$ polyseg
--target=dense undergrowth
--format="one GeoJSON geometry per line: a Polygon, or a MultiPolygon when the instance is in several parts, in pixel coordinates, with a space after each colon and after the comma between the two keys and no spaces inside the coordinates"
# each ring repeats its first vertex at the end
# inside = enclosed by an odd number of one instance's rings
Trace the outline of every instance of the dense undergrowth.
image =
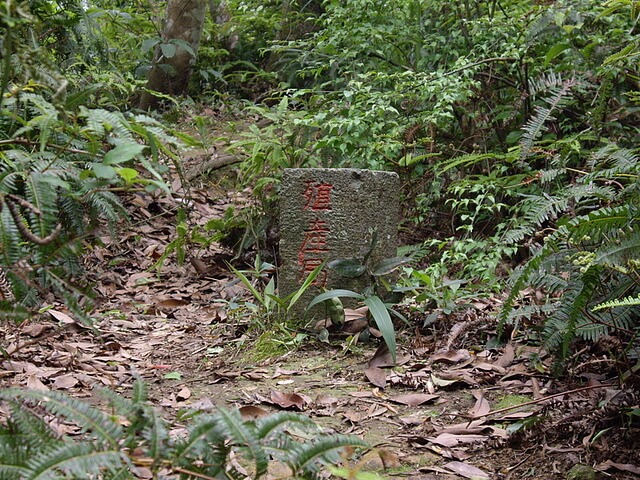
{"type": "MultiPolygon", "coordinates": [[[[618,372],[621,383],[637,375],[640,325],[640,164],[638,156],[640,94],[638,2],[632,0],[535,2],[522,0],[441,2],[426,0],[366,0],[294,2],[231,1],[213,18],[207,18],[191,80],[192,91],[189,99],[164,98],[165,112],[141,112],[132,107],[143,88],[155,47],[170,56],[176,47],[160,37],[161,5],[143,2],[128,7],[119,2],[5,2],[0,9],[2,68],[0,81],[0,305],[5,321],[21,321],[58,300],[89,323],[91,303],[79,260],[85,247],[97,241],[95,234],[104,227],[126,228],[120,192],[138,189],[170,192],[164,173],[171,167],[181,172],[179,150],[189,146],[206,147],[206,127],[212,120],[197,115],[198,105],[212,105],[220,119],[229,111],[242,112],[227,123],[234,136],[228,151],[246,157],[240,165],[241,183],[250,185],[265,214],[271,214],[282,168],[311,166],[372,168],[399,172],[403,183],[404,229],[416,263],[403,267],[398,286],[415,294],[410,308],[428,318],[419,328],[453,312],[468,299],[508,291],[497,314],[499,333],[525,337],[557,355],[559,366],[585,345],[613,335],[623,347],[613,353],[624,367],[618,372]],[[188,112],[200,137],[177,132],[167,122],[188,112]]],[[[231,215],[206,234],[212,237],[245,226],[259,244],[269,222],[231,215]]]]}

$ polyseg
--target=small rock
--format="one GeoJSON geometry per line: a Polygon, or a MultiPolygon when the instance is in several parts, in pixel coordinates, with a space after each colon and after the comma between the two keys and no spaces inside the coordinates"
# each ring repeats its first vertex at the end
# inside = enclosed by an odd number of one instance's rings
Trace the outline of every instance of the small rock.
{"type": "Polygon", "coordinates": [[[596,471],[591,467],[587,465],[581,464],[577,464],[569,470],[566,476],[566,480],[595,480],[596,476],[596,471]]]}

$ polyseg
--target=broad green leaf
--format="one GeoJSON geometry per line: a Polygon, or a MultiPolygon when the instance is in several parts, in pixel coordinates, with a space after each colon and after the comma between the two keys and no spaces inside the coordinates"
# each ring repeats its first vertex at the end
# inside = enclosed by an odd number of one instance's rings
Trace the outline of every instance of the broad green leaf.
{"type": "Polygon", "coordinates": [[[188,52],[191,57],[196,58],[196,54],[192,47],[190,43],[182,39],[172,39],[170,44],[173,44],[183,49],[188,52]]]}
{"type": "Polygon", "coordinates": [[[275,293],[275,281],[272,277],[265,288],[264,293],[264,305],[266,310],[269,311],[273,301],[273,297],[275,293]]]}
{"type": "Polygon", "coordinates": [[[230,264],[227,264],[232,272],[234,273],[253,295],[257,301],[259,301],[262,306],[266,308],[265,299],[252,284],[250,280],[240,271],[238,270],[230,264]]]}
{"type": "Polygon", "coordinates": [[[114,168],[108,165],[107,165],[97,163],[92,165],[92,168],[96,176],[96,177],[106,179],[114,179],[116,176],[116,172],[114,168]]]}
{"type": "Polygon", "coordinates": [[[394,327],[387,308],[380,298],[376,296],[372,296],[364,299],[364,303],[369,309],[370,313],[382,335],[384,340],[388,347],[394,363],[396,360],[396,340],[394,327]]]}
{"type": "Polygon", "coordinates": [[[177,50],[177,46],[173,44],[165,43],[161,43],[160,46],[163,56],[167,58],[171,58],[175,55],[177,50]]]}
{"type": "Polygon", "coordinates": [[[117,169],[117,174],[128,184],[133,183],[133,182],[139,175],[139,173],[134,169],[124,167],[126,168],[121,168],[117,169]]]}
{"type": "Polygon", "coordinates": [[[364,274],[367,268],[359,260],[352,258],[350,259],[340,259],[332,261],[327,264],[328,268],[333,270],[340,275],[344,277],[351,278],[356,278],[364,274]]]}
{"type": "Polygon", "coordinates": [[[105,165],[110,165],[122,163],[129,161],[142,152],[146,146],[135,143],[127,143],[125,144],[119,145],[105,154],[102,163],[105,165]]]}
{"type": "Polygon", "coordinates": [[[372,275],[377,276],[385,275],[390,273],[398,267],[411,261],[411,259],[407,257],[394,257],[392,258],[384,259],[375,265],[372,275]]]}
{"type": "Polygon", "coordinates": [[[312,300],[307,307],[307,310],[318,304],[323,302],[329,299],[340,297],[355,298],[360,300],[364,300],[364,296],[350,290],[342,289],[335,289],[325,292],[321,293],[312,300]]]}
{"type": "Polygon", "coordinates": [[[71,187],[69,183],[58,176],[54,175],[43,175],[40,177],[41,181],[54,186],[59,187],[67,191],[70,190],[71,187]]]}
{"type": "Polygon", "coordinates": [[[300,288],[290,296],[288,308],[289,309],[294,305],[309,287],[313,283],[324,267],[324,261],[314,269],[308,276],[305,280],[300,288]]]}
{"type": "Polygon", "coordinates": [[[561,53],[567,49],[571,48],[571,44],[562,42],[554,45],[550,48],[545,57],[544,66],[547,67],[552,61],[556,57],[561,53]]]}
{"type": "Polygon", "coordinates": [[[152,38],[145,39],[142,43],[141,48],[141,54],[145,54],[153,48],[159,43],[160,43],[160,39],[156,37],[152,38]]]}

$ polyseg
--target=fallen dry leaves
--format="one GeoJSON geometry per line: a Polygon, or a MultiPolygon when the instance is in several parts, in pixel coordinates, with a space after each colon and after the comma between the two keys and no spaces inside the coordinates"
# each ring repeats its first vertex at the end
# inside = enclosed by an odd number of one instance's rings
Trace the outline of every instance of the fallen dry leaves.
{"type": "MultiPolygon", "coordinates": [[[[54,305],[39,317],[5,331],[6,358],[0,363],[1,385],[63,391],[78,397],[92,397],[96,385],[125,393],[137,376],[143,378],[151,387],[153,403],[171,415],[186,409],[212,412],[217,406],[238,406],[244,419],[253,420],[280,409],[301,411],[343,433],[365,434],[386,445],[381,467],[404,465],[411,478],[435,478],[431,474],[457,476],[449,478],[494,478],[497,471],[513,474],[524,469],[520,460],[503,460],[492,454],[526,430],[525,422],[549,417],[553,425],[567,426],[581,433],[578,412],[594,411],[599,402],[614,402],[620,391],[603,380],[592,379],[588,389],[563,389],[556,385],[549,374],[551,361],[536,349],[514,343],[486,349],[478,339],[488,337],[486,329],[494,328],[486,312],[489,302],[477,302],[477,313],[482,322],[468,316],[452,320],[439,335],[422,333],[418,343],[409,331],[403,334],[405,349],[399,352],[396,364],[383,342],[372,354],[368,345],[356,345],[370,355],[368,360],[337,346],[321,345],[318,350],[292,352],[291,356],[256,366],[242,356],[247,342],[246,332],[250,319],[230,317],[228,303],[246,295],[247,291],[230,276],[226,263],[233,257],[218,244],[191,246],[186,263],[178,266],[171,255],[160,269],[154,268],[169,242],[175,238],[176,205],[192,205],[192,224],[202,226],[208,219],[221,217],[229,206],[247,199],[212,198],[208,191],[193,189],[187,197],[167,199],[138,194],[129,199],[135,222],[119,239],[104,238],[86,260],[95,271],[96,291],[102,300],[95,312],[95,333],[79,323],[60,305],[54,305]],[[503,404],[510,397],[518,397],[514,405],[503,404]]],[[[366,309],[347,310],[345,323],[331,340],[357,335],[367,327],[366,309]]],[[[594,463],[598,471],[614,474],[639,474],[638,462],[614,458],[594,463]]],[[[597,432],[592,429],[578,435],[571,447],[582,453],[597,432]]],[[[561,455],[564,439],[548,437],[547,455],[561,455]]],[[[175,426],[176,434],[184,433],[184,426],[175,426]]],[[[140,478],[144,478],[144,467],[138,468],[140,478]]]]}

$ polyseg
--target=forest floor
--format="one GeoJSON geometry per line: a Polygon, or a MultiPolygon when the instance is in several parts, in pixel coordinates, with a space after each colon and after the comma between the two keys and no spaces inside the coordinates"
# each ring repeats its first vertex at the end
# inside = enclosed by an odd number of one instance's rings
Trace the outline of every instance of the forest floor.
{"type": "Polygon", "coordinates": [[[496,336],[495,312],[499,299],[474,301],[471,306],[423,331],[422,319],[408,318],[413,327],[398,325],[399,350],[396,365],[376,338],[370,343],[349,342],[357,332],[355,319],[351,333],[337,332],[324,342],[308,332],[281,341],[279,351],[266,335],[256,339],[256,321],[247,309],[237,308],[250,295],[229,270],[230,252],[216,244],[201,250],[186,244],[187,260],[180,266],[172,254],[158,270],[154,266],[167,246],[176,236],[176,204],[189,207],[191,227],[222,217],[229,206],[248,206],[247,191],[230,195],[210,183],[170,199],[135,193],[126,200],[133,221],[114,238],[108,236],[84,258],[88,269],[92,273],[99,304],[93,315],[98,334],[81,325],[60,306],[4,333],[9,357],[0,364],[0,385],[59,390],[93,401],[97,384],[127,395],[135,378],[142,378],[149,387],[151,401],[177,429],[182,427],[178,414],[190,409],[208,411],[220,406],[238,407],[246,419],[285,409],[304,412],[330,431],[358,435],[376,447],[359,460],[358,468],[376,471],[382,478],[439,479],[478,478],[505,479],[546,479],[637,478],[640,473],[640,430],[620,423],[615,408],[627,393],[619,389],[604,350],[583,352],[559,380],[551,375],[553,359],[534,347],[518,341],[487,348],[486,340],[496,336]]]}

